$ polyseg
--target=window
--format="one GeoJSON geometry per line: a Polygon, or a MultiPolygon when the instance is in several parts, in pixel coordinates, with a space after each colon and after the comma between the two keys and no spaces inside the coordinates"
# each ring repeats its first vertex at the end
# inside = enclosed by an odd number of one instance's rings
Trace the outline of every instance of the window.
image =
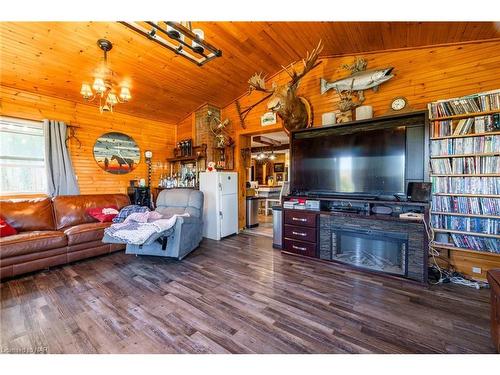
{"type": "Polygon", "coordinates": [[[0,117],[0,195],[46,193],[47,189],[47,179],[45,166],[44,149],[44,137],[42,123],[38,122],[5,117],[0,117]]]}

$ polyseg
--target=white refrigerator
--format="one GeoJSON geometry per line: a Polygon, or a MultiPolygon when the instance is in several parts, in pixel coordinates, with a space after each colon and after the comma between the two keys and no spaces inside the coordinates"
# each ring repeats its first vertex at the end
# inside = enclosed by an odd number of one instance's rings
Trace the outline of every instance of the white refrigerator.
{"type": "Polygon", "coordinates": [[[236,172],[201,172],[199,180],[199,188],[204,194],[203,223],[203,236],[210,239],[219,240],[224,237],[238,233],[238,176],[236,172]]]}

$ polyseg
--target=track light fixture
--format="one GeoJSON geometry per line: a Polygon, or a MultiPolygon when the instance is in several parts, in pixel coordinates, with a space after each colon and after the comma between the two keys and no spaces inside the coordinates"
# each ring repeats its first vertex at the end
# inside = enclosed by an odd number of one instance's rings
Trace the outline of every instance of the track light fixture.
{"type": "Polygon", "coordinates": [[[120,21],[120,23],[138,33],[198,65],[201,66],[218,57],[222,56],[222,51],[218,49],[206,41],[204,31],[198,28],[193,30],[190,22],[182,22],[182,23],[167,21],[146,21],[134,22],[120,21]]]}

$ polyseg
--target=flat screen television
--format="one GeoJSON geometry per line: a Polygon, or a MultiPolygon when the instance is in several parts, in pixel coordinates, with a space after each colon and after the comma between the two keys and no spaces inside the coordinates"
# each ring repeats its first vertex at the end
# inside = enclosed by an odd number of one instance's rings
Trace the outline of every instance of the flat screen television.
{"type": "Polygon", "coordinates": [[[342,132],[335,128],[308,132],[293,133],[291,148],[292,155],[291,164],[291,186],[295,191],[306,192],[312,194],[376,197],[405,194],[406,186],[405,178],[406,132],[406,126],[391,127],[342,132]]]}

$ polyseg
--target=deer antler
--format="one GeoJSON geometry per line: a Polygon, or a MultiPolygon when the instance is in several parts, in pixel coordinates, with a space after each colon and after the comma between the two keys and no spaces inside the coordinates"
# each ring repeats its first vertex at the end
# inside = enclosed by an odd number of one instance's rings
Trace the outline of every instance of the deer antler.
{"type": "Polygon", "coordinates": [[[290,65],[286,67],[282,66],[283,68],[291,78],[291,82],[290,85],[294,85],[298,83],[302,77],[306,75],[309,71],[316,67],[320,63],[316,63],[319,55],[323,49],[322,41],[320,40],[317,46],[311,53],[307,52],[306,58],[302,60],[303,65],[303,69],[301,73],[299,73],[296,71],[294,66],[296,62],[291,63],[290,65]]]}
{"type": "Polygon", "coordinates": [[[250,94],[253,90],[265,92],[269,93],[273,91],[273,90],[266,89],[265,84],[265,76],[262,76],[262,73],[256,73],[248,80],[249,86],[250,84],[249,91],[250,94]]]}

